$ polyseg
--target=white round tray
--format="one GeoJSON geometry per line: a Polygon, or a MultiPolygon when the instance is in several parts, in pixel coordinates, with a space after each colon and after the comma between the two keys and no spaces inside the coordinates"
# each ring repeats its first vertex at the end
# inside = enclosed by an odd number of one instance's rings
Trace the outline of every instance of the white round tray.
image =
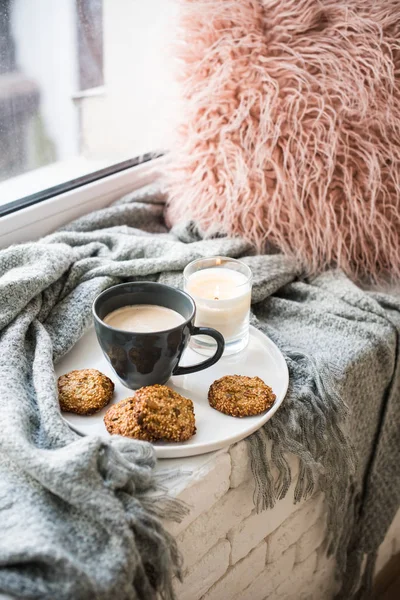
{"type": "MultiPolygon", "coordinates": [[[[250,339],[247,348],[236,355],[223,357],[220,361],[210,368],[194,374],[170,378],[168,385],[194,402],[197,432],[191,439],[183,443],[164,443],[158,442],[154,444],[156,455],[161,458],[183,457],[207,453],[225,447],[246,437],[258,429],[271,418],[281,404],[286,394],[289,380],[288,369],[283,355],[274,343],[265,335],[253,327],[250,327],[250,339]],[[245,418],[235,418],[222,414],[209,406],[207,398],[208,390],[212,382],[221,377],[230,374],[258,376],[271,386],[276,396],[273,406],[267,411],[259,415],[245,418]]],[[[113,404],[135,393],[120,383],[102,353],[93,328],[91,328],[56,366],[56,376],[61,375],[75,369],[94,368],[109,376],[115,382],[115,392],[112,400],[113,404]]],[[[82,416],[70,413],[61,413],[73,430],[84,435],[92,434],[109,436],[103,421],[106,408],[92,416],[82,416]]],[[[180,364],[192,364],[202,361],[204,357],[187,348],[180,364]]]]}

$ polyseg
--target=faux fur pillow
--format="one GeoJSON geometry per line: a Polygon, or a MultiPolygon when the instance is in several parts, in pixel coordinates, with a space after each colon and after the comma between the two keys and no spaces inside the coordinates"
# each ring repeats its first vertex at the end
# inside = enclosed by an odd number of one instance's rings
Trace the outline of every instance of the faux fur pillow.
{"type": "Polygon", "coordinates": [[[179,46],[183,69],[184,114],[175,151],[169,188],[170,198],[168,217],[171,222],[193,217],[209,233],[220,231],[244,236],[263,251],[267,242],[298,259],[311,273],[333,264],[356,276],[400,275],[400,4],[398,0],[181,0],[183,45],[179,46]]]}

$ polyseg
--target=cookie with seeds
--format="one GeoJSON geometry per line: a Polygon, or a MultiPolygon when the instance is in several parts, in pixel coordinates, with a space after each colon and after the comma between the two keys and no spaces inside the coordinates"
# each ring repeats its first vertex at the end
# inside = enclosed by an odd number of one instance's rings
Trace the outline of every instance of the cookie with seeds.
{"type": "Polygon", "coordinates": [[[111,434],[134,438],[139,440],[152,442],[157,439],[141,428],[137,421],[136,408],[136,397],[129,397],[111,406],[107,411],[104,417],[104,421],[107,431],[111,434]]]}
{"type": "Polygon", "coordinates": [[[271,388],[267,385],[258,377],[251,377],[235,375],[229,375],[216,380],[210,387],[208,394],[208,400],[211,407],[225,414],[236,417],[245,417],[259,414],[270,408],[275,401],[276,397],[271,388]]]}
{"type": "Polygon", "coordinates": [[[90,415],[96,413],[107,405],[110,401],[113,395],[114,389],[114,384],[111,379],[96,369],[83,369],[72,371],[63,375],[58,378],[58,390],[60,407],[62,411],[74,413],[82,415],[90,415]]]}
{"type": "Polygon", "coordinates": [[[163,385],[154,385],[141,388],[136,393],[136,407],[137,421],[140,427],[150,435],[160,439],[176,442],[180,442],[187,441],[196,433],[194,407],[193,402],[167,387],[163,385]]]}

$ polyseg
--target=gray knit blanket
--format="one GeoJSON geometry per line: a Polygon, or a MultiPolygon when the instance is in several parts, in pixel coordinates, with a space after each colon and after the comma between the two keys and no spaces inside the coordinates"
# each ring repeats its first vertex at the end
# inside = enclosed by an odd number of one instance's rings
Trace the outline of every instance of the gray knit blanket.
{"type": "Polygon", "coordinates": [[[39,241],[11,247],[0,254],[0,591],[15,597],[43,600],[135,599],[172,598],[171,577],[180,573],[180,561],[174,540],[165,532],[160,518],[180,519],[185,509],[167,495],[154,470],[155,460],[151,445],[121,438],[78,437],[60,417],[53,364],[70,350],[91,323],[91,305],[96,295],[107,287],[128,280],[154,279],[180,286],[182,270],[189,261],[202,256],[225,255],[242,258],[254,272],[253,323],[273,339],[285,354],[290,372],[290,387],[283,405],[270,422],[249,439],[259,510],[266,509],[287,493],[292,478],[285,456],[290,451],[301,459],[294,501],[312,494],[318,485],[325,493],[329,509],[329,537],[326,550],[337,554],[343,598],[352,598],[360,581],[360,564],[365,552],[369,559],[359,595],[365,595],[370,583],[376,551],[400,503],[400,372],[399,362],[400,298],[361,290],[338,271],[325,273],[311,280],[304,279],[293,264],[280,255],[255,256],[245,241],[227,238],[203,239],[191,223],[168,232],[163,221],[164,197],[150,188],[129,195],[108,208],[90,214],[39,241]],[[266,449],[273,441],[270,459],[266,449]]]}

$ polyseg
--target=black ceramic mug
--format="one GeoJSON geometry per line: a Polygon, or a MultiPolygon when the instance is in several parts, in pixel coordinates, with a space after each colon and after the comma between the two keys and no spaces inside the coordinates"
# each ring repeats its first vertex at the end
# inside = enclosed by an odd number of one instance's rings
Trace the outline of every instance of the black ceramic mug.
{"type": "Polygon", "coordinates": [[[94,324],[99,343],[106,357],[122,383],[129,388],[134,389],[153,384],[163,384],[173,375],[181,375],[193,373],[210,367],[220,359],[224,350],[224,338],[218,331],[207,327],[198,327],[194,325],[196,309],[194,300],[184,291],[163,284],[152,282],[128,282],[108,288],[96,298],[93,305],[94,324]],[[108,314],[122,307],[142,304],[155,305],[171,309],[183,316],[185,321],[172,329],[145,333],[127,331],[114,328],[102,321],[108,314]],[[210,335],[217,343],[217,349],[214,355],[206,360],[195,365],[183,367],[178,364],[182,354],[188,344],[191,335],[201,335],[210,335]]]}

